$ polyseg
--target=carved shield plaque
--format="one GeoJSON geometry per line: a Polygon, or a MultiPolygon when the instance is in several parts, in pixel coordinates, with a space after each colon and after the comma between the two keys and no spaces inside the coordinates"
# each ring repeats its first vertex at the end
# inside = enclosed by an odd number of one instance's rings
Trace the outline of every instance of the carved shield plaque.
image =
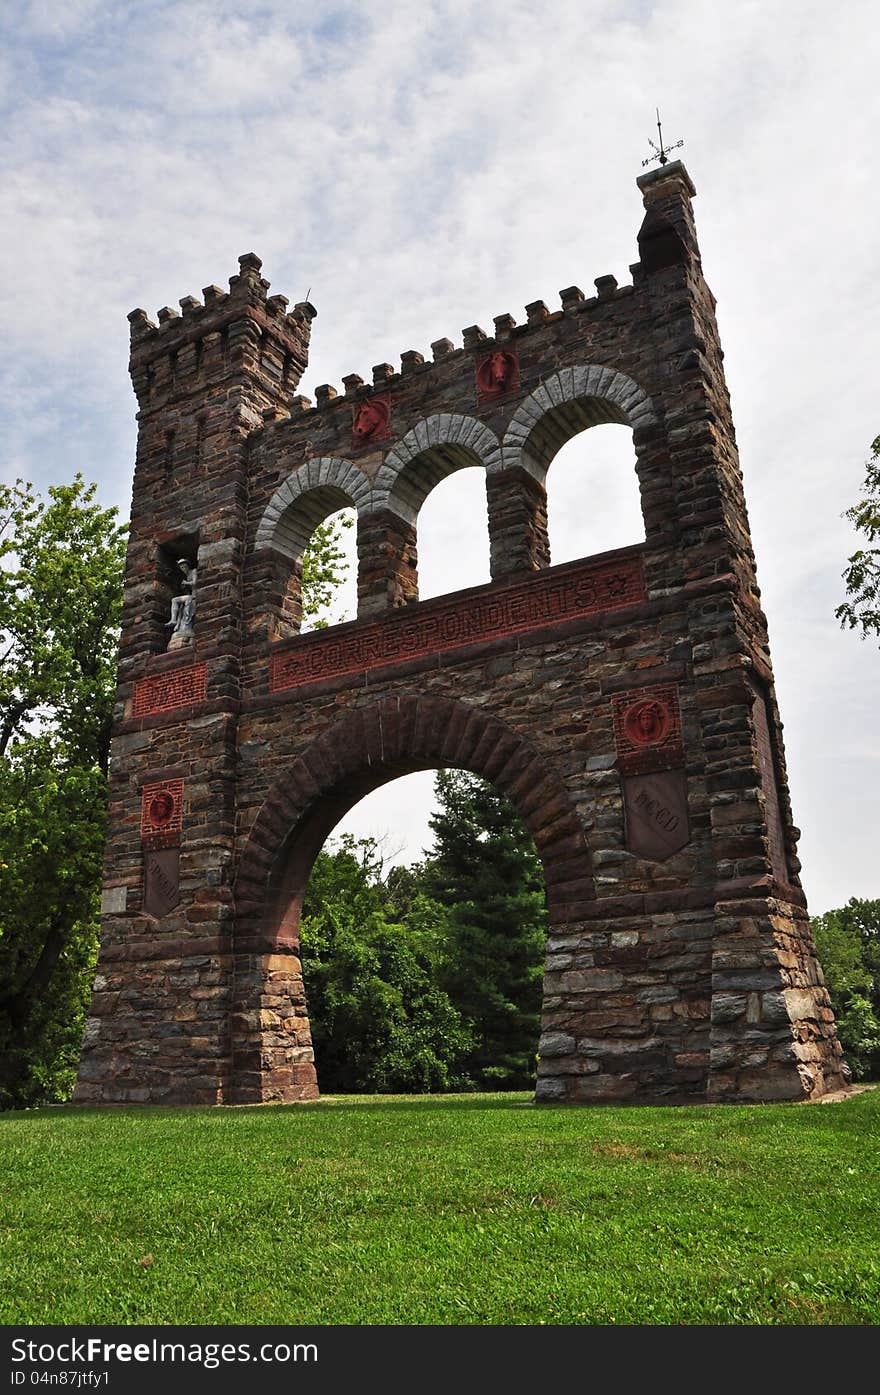
{"type": "Polygon", "coordinates": [[[625,776],[622,781],[624,798],[627,848],[636,855],[654,860],[663,860],[684,847],[689,840],[686,782],[684,770],[625,776]]]}
{"type": "Polygon", "coordinates": [[[161,849],[153,849],[145,851],[144,890],[144,909],[147,914],[160,919],[179,904],[179,847],[161,849]]]}

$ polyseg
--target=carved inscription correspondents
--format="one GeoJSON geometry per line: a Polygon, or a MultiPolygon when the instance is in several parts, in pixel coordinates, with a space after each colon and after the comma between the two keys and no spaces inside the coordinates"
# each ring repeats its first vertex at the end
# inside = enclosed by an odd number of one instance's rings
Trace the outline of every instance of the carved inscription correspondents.
{"type": "Polygon", "coordinates": [[[613,563],[586,565],[561,574],[541,574],[523,584],[495,589],[443,605],[432,605],[424,612],[400,613],[369,625],[349,627],[341,635],[331,631],[303,636],[272,656],[271,689],[279,692],[305,683],[357,672],[493,638],[525,632],[582,615],[621,608],[645,599],[642,565],[639,557],[628,557],[613,563]]]}

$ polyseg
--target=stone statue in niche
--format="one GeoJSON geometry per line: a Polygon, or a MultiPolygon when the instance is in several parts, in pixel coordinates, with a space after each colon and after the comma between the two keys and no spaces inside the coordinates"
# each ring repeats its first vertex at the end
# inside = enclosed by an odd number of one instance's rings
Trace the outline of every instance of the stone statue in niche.
{"type": "Polygon", "coordinates": [[[194,639],[194,620],[196,605],[196,591],[197,570],[195,565],[185,558],[180,558],[177,563],[181,576],[181,594],[174,596],[171,603],[171,616],[165,627],[172,629],[167,648],[173,650],[192,643],[194,639]]]}

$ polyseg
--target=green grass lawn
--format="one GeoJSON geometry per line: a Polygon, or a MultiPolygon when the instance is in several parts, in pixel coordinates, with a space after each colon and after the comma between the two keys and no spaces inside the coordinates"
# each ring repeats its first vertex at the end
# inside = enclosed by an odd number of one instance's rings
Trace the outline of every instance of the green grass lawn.
{"type": "Polygon", "coordinates": [[[532,1107],[525,1095],[347,1098],[288,1108],[128,1110],[57,1109],[0,1116],[0,1323],[389,1324],[876,1323],[880,1320],[880,1089],[828,1105],[661,1108],[532,1107]]]}

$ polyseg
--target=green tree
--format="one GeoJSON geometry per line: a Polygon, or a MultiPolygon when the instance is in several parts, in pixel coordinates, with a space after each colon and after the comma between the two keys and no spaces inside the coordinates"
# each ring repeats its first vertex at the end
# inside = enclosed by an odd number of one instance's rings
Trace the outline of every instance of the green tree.
{"type": "Polygon", "coordinates": [[[462,1086],[460,1062],[472,1043],[458,1013],[434,979],[432,958],[407,925],[394,921],[382,877],[382,860],[376,841],[344,835],[338,849],[320,852],[308,883],[301,924],[301,953],[319,1079],[323,1092],[430,1092],[462,1086]]]}
{"type": "MultiPolygon", "coordinates": [[[[66,1098],[73,1084],[97,950],[101,866],[106,819],[106,777],[116,684],[117,647],[127,529],[119,525],[116,510],[103,508],[96,500],[96,488],[77,475],[72,484],[51,487],[45,500],[25,482],[0,486],[0,1109],[66,1098]]],[[[333,517],[315,530],[304,558],[303,613],[320,625],[345,568],[341,531],[349,521],[333,517]]]]}
{"type": "Polygon", "coordinates": [[[100,766],[71,763],[45,740],[33,740],[14,746],[12,757],[0,761],[0,1107],[23,1107],[45,1100],[66,1099],[73,1084],[97,951],[100,883],[106,804],[106,781],[100,766]]]}
{"type": "Polygon", "coordinates": [[[832,910],[812,919],[812,927],[845,1056],[857,1080],[880,1078],[880,901],[851,898],[846,906],[832,910]]]}
{"type": "Polygon", "coordinates": [[[71,485],[50,487],[48,503],[38,498],[31,484],[0,485],[0,756],[6,756],[12,743],[28,740],[36,733],[52,733],[69,759],[106,768],[116,680],[116,657],[126,530],[119,526],[115,509],[103,509],[95,500],[96,489],[77,476],[71,485]]]}
{"type": "Polygon", "coordinates": [[[850,556],[843,576],[849,598],[838,607],[835,613],[842,626],[861,630],[863,639],[870,634],[880,635],[880,527],[880,435],[873,441],[864,484],[864,497],[846,512],[846,516],[865,537],[869,545],[859,549],[850,556]]]}
{"type": "Polygon", "coordinates": [[[546,910],[542,868],[532,839],[510,803],[489,785],[464,771],[439,771],[434,784],[439,808],[429,821],[435,838],[425,869],[424,890],[445,911],[439,982],[474,1033],[475,1044],[465,1063],[468,1074],[480,1088],[527,1088],[534,1080],[546,935],[546,910]]]}
{"type": "Polygon", "coordinates": [[[65,1097],[72,1083],[97,946],[98,900],[106,811],[106,775],[116,678],[116,647],[125,541],[114,510],[103,509],[95,500],[95,489],[77,476],[71,485],[50,487],[46,502],[24,483],[0,487],[0,928],[0,1108],[65,1097]]]}

